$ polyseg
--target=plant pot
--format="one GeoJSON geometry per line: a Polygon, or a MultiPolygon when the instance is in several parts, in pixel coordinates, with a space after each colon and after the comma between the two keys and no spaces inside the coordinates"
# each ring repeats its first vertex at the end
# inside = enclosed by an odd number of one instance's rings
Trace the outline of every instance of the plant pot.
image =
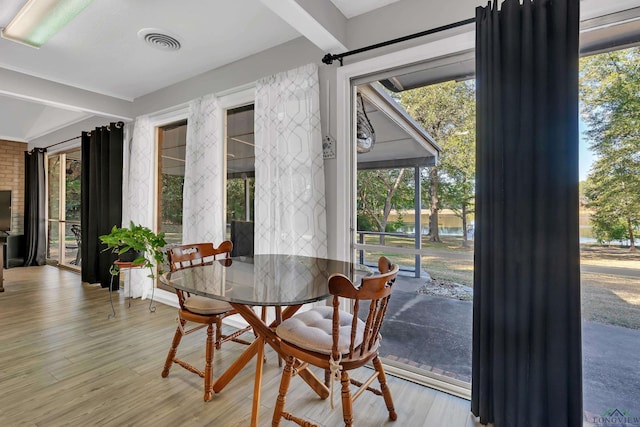
{"type": "Polygon", "coordinates": [[[139,251],[136,251],[132,249],[129,249],[129,250],[119,255],[118,259],[122,262],[132,262],[143,255],[143,253],[139,251]]]}

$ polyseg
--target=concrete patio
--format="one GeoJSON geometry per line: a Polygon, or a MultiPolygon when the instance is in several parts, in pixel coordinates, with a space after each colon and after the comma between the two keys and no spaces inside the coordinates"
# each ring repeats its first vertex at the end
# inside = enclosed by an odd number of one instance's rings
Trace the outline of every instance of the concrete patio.
{"type": "MultiPolygon", "coordinates": [[[[428,279],[403,276],[398,276],[383,329],[383,342],[381,352],[385,357],[428,371],[467,382],[471,381],[472,312],[472,302],[420,294],[416,292],[428,279]]],[[[636,416],[640,414],[640,331],[632,329],[587,321],[583,321],[583,386],[585,421],[589,421],[611,408],[623,409],[636,416]]]]}

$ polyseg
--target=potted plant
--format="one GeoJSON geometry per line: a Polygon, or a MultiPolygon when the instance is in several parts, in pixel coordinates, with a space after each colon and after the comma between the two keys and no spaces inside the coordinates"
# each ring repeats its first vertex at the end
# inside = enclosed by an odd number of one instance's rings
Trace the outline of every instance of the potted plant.
{"type": "MultiPolygon", "coordinates": [[[[164,253],[162,249],[166,244],[163,232],[156,234],[148,228],[141,225],[136,225],[131,221],[129,227],[113,227],[110,233],[99,237],[102,242],[107,246],[104,250],[110,250],[114,253],[116,253],[121,261],[132,262],[134,265],[149,269],[151,273],[149,277],[154,278],[154,266],[162,266],[164,259],[164,253]]],[[[117,275],[119,271],[118,265],[114,264],[109,271],[113,275],[117,275]]]]}

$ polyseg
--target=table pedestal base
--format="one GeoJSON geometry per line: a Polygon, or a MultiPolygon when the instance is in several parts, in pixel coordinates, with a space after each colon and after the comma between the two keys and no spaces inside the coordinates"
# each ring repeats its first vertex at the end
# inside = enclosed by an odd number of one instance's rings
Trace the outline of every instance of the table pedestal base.
{"type": "MultiPolygon", "coordinates": [[[[257,337],[254,341],[213,384],[214,393],[219,393],[246,365],[256,354],[256,371],[254,383],[254,390],[252,407],[251,426],[256,427],[258,423],[265,343],[275,350],[280,356],[286,357],[280,348],[280,340],[274,332],[275,324],[267,325],[257,316],[252,307],[240,304],[231,303],[241,316],[252,326],[257,337]]],[[[304,367],[298,371],[298,375],[316,392],[321,399],[326,399],[329,395],[329,390],[308,368],[304,367]]],[[[286,320],[292,316],[300,309],[301,305],[287,307],[282,313],[282,320],[286,320]]],[[[300,368],[301,363],[296,368],[300,368]]]]}

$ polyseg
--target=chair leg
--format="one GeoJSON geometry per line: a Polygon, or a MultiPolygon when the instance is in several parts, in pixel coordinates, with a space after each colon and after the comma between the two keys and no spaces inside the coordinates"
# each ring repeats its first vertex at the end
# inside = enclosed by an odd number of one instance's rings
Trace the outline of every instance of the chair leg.
{"type": "Polygon", "coordinates": [[[219,350],[221,349],[222,339],[222,320],[223,319],[219,318],[216,322],[216,332],[215,347],[218,351],[219,350]]]}
{"type": "Polygon", "coordinates": [[[386,382],[386,377],[383,369],[382,364],[378,356],[376,356],[373,360],[374,367],[378,373],[378,379],[385,403],[389,412],[389,419],[393,421],[397,420],[397,414],[395,411],[391,393],[389,388],[386,382]]]}
{"type": "MultiPolygon", "coordinates": [[[[282,322],[282,309],[280,306],[276,306],[275,309],[276,325],[280,325],[282,322]]],[[[282,358],[279,353],[278,356],[278,366],[282,368],[282,358]]]]}
{"type": "Polygon", "coordinates": [[[278,306],[275,306],[275,312],[276,320],[276,324],[279,325],[282,323],[282,307],[278,306]]]}
{"type": "Polygon", "coordinates": [[[351,384],[348,372],[343,370],[341,374],[341,380],[342,390],[341,392],[342,400],[343,418],[346,426],[353,426],[353,412],[351,396],[350,389],[350,384],[351,384]]]}
{"type": "Polygon", "coordinates": [[[186,321],[182,319],[179,319],[180,324],[177,328],[172,341],[171,347],[167,356],[163,371],[162,372],[162,377],[164,378],[168,376],[171,367],[177,351],[177,348],[180,343],[183,334],[182,332],[186,321]]]}
{"type": "Polygon", "coordinates": [[[209,324],[207,329],[206,352],[206,362],[204,376],[204,401],[208,401],[212,399],[213,391],[213,380],[212,363],[214,350],[215,346],[215,342],[213,336],[213,324],[209,324]]]}
{"type": "Polygon", "coordinates": [[[292,355],[287,358],[286,364],[284,368],[279,389],[279,394],[277,398],[273,416],[272,421],[272,426],[276,427],[280,425],[281,418],[284,408],[287,393],[293,373],[293,366],[295,362],[295,358],[292,355]]]}

